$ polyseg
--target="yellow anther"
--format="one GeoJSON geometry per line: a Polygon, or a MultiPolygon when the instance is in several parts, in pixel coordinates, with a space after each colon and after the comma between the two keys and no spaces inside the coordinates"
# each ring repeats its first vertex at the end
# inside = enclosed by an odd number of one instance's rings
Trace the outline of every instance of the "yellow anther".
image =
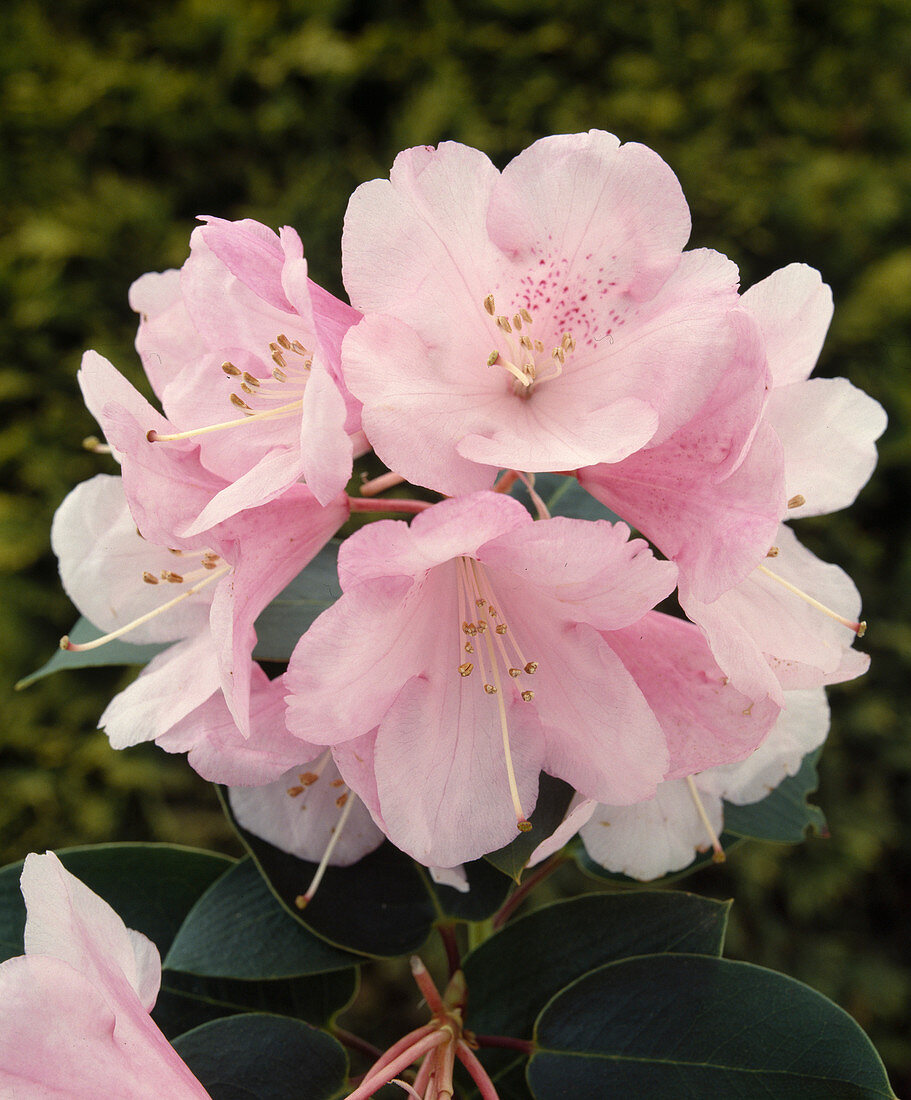
{"type": "Polygon", "coordinates": [[[232,393],[230,397],[231,402],[235,407],[249,411],[252,411],[250,406],[241,398],[236,394],[232,393]]]}
{"type": "Polygon", "coordinates": [[[470,662],[465,662],[459,666],[459,672],[462,677],[466,677],[470,675],[473,670],[474,665],[470,662]]]}
{"type": "Polygon", "coordinates": [[[524,670],[526,674],[531,675],[537,671],[538,667],[538,662],[531,661],[524,666],[524,670]]]}
{"type": "Polygon", "coordinates": [[[288,796],[293,797],[297,797],[303,792],[304,788],[301,786],[294,786],[289,788],[288,788],[286,792],[288,796]]]}
{"type": "Polygon", "coordinates": [[[487,361],[487,366],[492,366],[496,364],[499,359],[499,353],[496,349],[489,354],[487,361]]]}
{"type": "Polygon", "coordinates": [[[299,774],[298,778],[303,786],[308,787],[317,781],[319,777],[319,773],[309,772],[304,772],[299,774]]]}
{"type": "Polygon", "coordinates": [[[778,547],[773,545],[769,549],[766,556],[772,558],[777,557],[780,551],[778,547]]]}
{"type": "Polygon", "coordinates": [[[291,350],[292,346],[291,342],[287,336],[283,334],[279,334],[277,337],[277,342],[280,346],[286,350],[291,350]]]}
{"type": "Polygon", "coordinates": [[[159,582],[158,578],[154,576],[151,572],[145,571],[143,574],[143,580],[148,584],[157,585],[159,582]]]}
{"type": "Polygon", "coordinates": [[[522,307],[519,312],[521,316],[529,326],[532,322],[532,316],[526,307],[522,307]]]}
{"type": "Polygon", "coordinates": [[[484,689],[487,694],[492,695],[497,694],[497,689],[494,685],[489,683],[484,683],[484,689]]]}
{"type": "Polygon", "coordinates": [[[287,364],[280,350],[276,350],[272,352],[271,357],[277,366],[283,369],[286,368],[287,364]]]}
{"type": "Polygon", "coordinates": [[[492,294],[488,294],[484,300],[484,307],[490,316],[494,316],[495,312],[495,306],[494,297],[492,294]]]}
{"type": "Polygon", "coordinates": [[[806,502],[805,497],[801,494],[796,494],[789,499],[786,506],[790,509],[794,509],[803,506],[806,502]]]}
{"type": "Polygon", "coordinates": [[[495,628],[495,632],[499,635],[504,635],[507,633],[508,627],[506,623],[498,623],[495,628]]]}
{"type": "Polygon", "coordinates": [[[337,797],[335,801],[336,806],[341,809],[343,807],[344,807],[349,797],[349,792],[346,791],[337,797]]]}
{"type": "Polygon", "coordinates": [[[512,319],[512,324],[517,330],[521,330],[522,324],[522,319],[520,314],[516,313],[512,319]]]}
{"type": "Polygon", "coordinates": [[[534,692],[530,690],[526,690],[521,693],[521,697],[524,701],[528,702],[533,700],[534,696],[534,692]]]}
{"type": "Polygon", "coordinates": [[[226,375],[233,376],[239,376],[243,372],[228,360],[221,365],[221,368],[226,375]]]}

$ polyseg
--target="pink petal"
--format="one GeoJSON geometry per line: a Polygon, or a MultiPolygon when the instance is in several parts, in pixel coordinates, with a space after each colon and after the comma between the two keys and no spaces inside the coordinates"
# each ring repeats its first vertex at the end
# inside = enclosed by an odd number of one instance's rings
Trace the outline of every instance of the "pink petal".
{"type": "MultiPolygon", "coordinates": [[[[450,866],[480,857],[518,836],[509,786],[497,702],[477,684],[455,674],[438,679],[412,678],[389,709],[377,733],[374,759],[381,812],[390,839],[399,847],[426,865],[450,866]]],[[[543,754],[543,740],[534,710],[513,697],[506,703],[512,758],[521,804],[526,816],[533,811],[543,754]]]]}
{"type": "Polygon", "coordinates": [[[251,668],[250,721],[250,737],[244,737],[231,714],[221,693],[216,693],[156,739],[158,746],[169,753],[188,752],[188,764],[208,781],[236,786],[259,786],[271,782],[305,757],[319,755],[318,746],[309,746],[289,733],[284,725],[285,689],[280,680],[270,681],[256,664],[251,668]]]}
{"type": "MultiPolygon", "coordinates": [[[[569,782],[584,798],[628,804],[650,797],[670,766],[666,740],[658,722],[630,673],[594,629],[582,623],[551,632],[548,648],[540,653],[539,667],[533,678],[534,704],[546,735],[547,755],[544,770],[569,782]]],[[[532,634],[529,622],[511,610],[523,638],[532,634]]]]}
{"type": "Polygon", "coordinates": [[[590,818],[599,805],[593,800],[575,794],[572,799],[562,822],[552,834],[535,848],[526,867],[533,867],[557,853],[580,829],[590,818]]]}
{"type": "Polygon", "coordinates": [[[99,988],[56,958],[39,956],[13,958],[0,965],[0,1089],[12,1100],[98,1100],[99,1096],[115,1096],[120,1100],[205,1100],[209,1096],[147,1015],[143,1024],[132,1015],[120,1016],[99,988]]]}
{"type": "Polygon", "coordinates": [[[232,787],[228,793],[233,813],[242,827],[284,851],[308,861],[318,863],[340,825],[341,814],[349,799],[355,800],[333,849],[330,866],[349,866],[383,843],[384,836],[374,823],[365,805],[350,792],[330,758],[313,782],[310,778],[320,767],[318,760],[296,765],[269,785],[250,787],[232,787]]]}
{"type": "MultiPolygon", "coordinates": [[[[711,603],[703,603],[694,597],[683,581],[679,590],[680,603],[689,617],[703,629],[716,660],[738,689],[755,700],[767,694],[780,704],[784,701],[780,686],[767,658],[800,664],[816,672],[815,685],[825,683],[835,673],[856,636],[853,631],[811,605],[762,572],[755,571],[749,577],[711,603]]],[[[779,555],[766,561],[765,568],[845,617],[855,622],[860,610],[860,597],[850,578],[837,566],[822,562],[802,546],[784,524],[775,536],[779,555]]]]}
{"type": "Polygon", "coordinates": [[[136,348],[142,361],[143,367],[156,395],[161,398],[169,384],[184,370],[206,353],[206,347],[191,321],[181,294],[179,271],[171,270],[162,273],[147,273],[135,281],[130,288],[129,301],[132,309],[141,315],[136,341],[136,348]]]}
{"type": "MultiPolygon", "coordinates": [[[[673,780],[660,785],[654,798],[631,806],[598,806],[590,820],[580,831],[587,852],[594,861],[611,872],[624,874],[642,881],[649,881],[687,866],[693,859],[697,850],[709,847],[710,839],[696,809],[695,804],[685,780],[673,780]]],[[[720,832],[722,825],[721,798],[705,794],[701,800],[716,832],[720,832]]]]}
{"type": "Polygon", "coordinates": [[[791,517],[826,514],[850,505],[871,475],[878,459],[875,442],[886,428],[887,418],[881,405],[845,379],[825,379],[819,378],[780,387],[771,393],[766,415],[784,447],[787,494],[789,499],[800,493],[805,499],[806,504],[788,511],[791,517]]]}
{"type": "Polygon", "coordinates": [[[231,542],[222,552],[234,568],[219,584],[212,600],[210,626],[218,657],[222,685],[228,707],[244,736],[249,734],[249,696],[252,665],[251,657],[256,639],[254,624],[260,613],[312,559],[344,522],[348,514],[347,498],[341,495],[328,507],[322,508],[305,486],[295,484],[277,500],[236,516],[216,532],[231,542]]]}
{"type": "Polygon", "coordinates": [[[655,714],[665,734],[672,759],[665,778],[674,779],[733,761],[742,760],[756,749],[778,718],[779,708],[767,698],[755,703],[733,687],[716,663],[699,629],[686,621],[655,612],[626,629],[602,634],[629,670],[655,714]]]}
{"type": "Polygon", "coordinates": [[[781,386],[805,380],[814,368],[833,314],[832,293],[817,271],[803,264],[796,263],[779,270],[744,292],[740,301],[760,323],[774,385],[781,386]]]}
{"type": "Polygon", "coordinates": [[[46,955],[66,963],[114,1001],[133,995],[146,1013],[151,1011],[157,997],[161,976],[160,959],[156,948],[145,936],[127,929],[122,920],[107,903],[66,870],[55,855],[49,853],[43,856],[32,854],[26,857],[21,878],[21,887],[28,914],[25,930],[25,951],[27,955],[46,955]]]}
{"type": "Polygon", "coordinates": [[[690,233],[690,216],[679,183],[671,170],[654,152],[639,144],[620,145],[614,136],[599,130],[583,134],[561,135],[540,139],[508,164],[492,193],[487,226],[492,238],[503,251],[520,261],[544,253],[570,257],[569,277],[577,263],[599,263],[607,277],[639,297],[649,297],[673,269],[690,233]]]}
{"type": "Polygon", "coordinates": [[[789,691],[785,693],[785,707],[765,741],[744,761],[710,769],[699,777],[699,789],[714,793],[728,801],[738,805],[749,804],[765,798],[787,777],[797,773],[805,755],[823,743],[829,730],[830,716],[825,691],[822,687],[804,691],[789,691]]]}
{"type": "Polygon", "coordinates": [[[104,729],[113,747],[119,749],[156,739],[206,701],[220,686],[216,655],[209,632],[202,632],[172,646],[152,659],[135,681],[113,698],[99,719],[99,727],[104,729]]]}
{"type": "Polygon", "coordinates": [[[630,539],[627,525],[555,517],[519,528],[479,547],[477,557],[489,569],[495,597],[511,615],[513,606],[539,598],[557,620],[588,623],[600,629],[618,629],[636,621],[674,590],[678,573],[672,563],[656,560],[643,539],[630,539]]]}
{"type": "Polygon", "coordinates": [[[274,308],[291,313],[293,309],[284,293],[281,279],[284,255],[278,236],[270,228],[250,219],[233,222],[207,216],[204,227],[196,231],[220,262],[241,282],[274,308]]]}
{"type": "MultiPolygon", "coordinates": [[[[166,549],[141,538],[127,504],[121,478],[100,474],[76,487],[65,499],[55,515],[51,531],[51,543],[60,564],[61,579],[66,592],[84,615],[103,632],[114,630],[159,607],[180,593],[179,586],[166,583],[150,584],[142,580],[146,571],[156,577],[162,572],[177,572],[182,568],[181,559],[166,549]]],[[[205,629],[213,592],[208,587],[127,634],[125,640],[136,643],[172,641],[205,629]]]]}

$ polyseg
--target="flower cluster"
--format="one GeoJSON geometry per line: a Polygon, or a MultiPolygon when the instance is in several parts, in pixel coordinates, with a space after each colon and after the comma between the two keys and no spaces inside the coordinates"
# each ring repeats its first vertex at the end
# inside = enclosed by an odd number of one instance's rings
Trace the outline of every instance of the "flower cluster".
{"type": "Polygon", "coordinates": [[[563,779],[577,794],[562,828],[538,844],[538,858],[578,831],[594,860],[645,879],[684,865],[721,830],[721,800],[753,802],[774,787],[827,732],[824,685],[861,675],[868,660],[851,646],[863,631],[858,594],[847,575],[803,549],[786,521],[847,507],[871,474],[885,418],[878,404],[843,379],[810,379],[832,312],[831,293],[814,270],[794,263],[740,294],[736,265],[713,250],[685,250],[691,220],[677,179],[653,151],[597,132],[541,139],[499,172],[481,152],[453,143],[402,152],[386,179],[363,184],[350,199],[341,247],[348,306],[311,281],[297,233],[205,217],[181,270],[142,276],[130,293],[140,319],[137,348],[161,410],[150,405],[102,356],[88,351],[79,374],[84,396],[122,470],[79,486],[60,508],[52,533],[66,591],[105,637],[167,645],[100,719],[116,748],[151,739],[188,759],[205,778],[228,785],[238,821],[273,844],[316,862],[353,863],[385,838],[453,882],[459,865],[499,848],[530,827],[541,772],[563,779]],[[270,680],[254,658],[258,617],[337,535],[339,598],[301,631],[283,676],[270,680]],[[540,473],[559,474],[586,490],[595,520],[551,515],[533,486],[540,473]],[[389,471],[362,487],[353,464],[371,451],[389,471]],[[413,495],[373,499],[378,492],[408,482],[413,495]],[[353,524],[381,510],[413,517],[353,524]],[[534,515],[511,490],[527,485],[534,515]]]}

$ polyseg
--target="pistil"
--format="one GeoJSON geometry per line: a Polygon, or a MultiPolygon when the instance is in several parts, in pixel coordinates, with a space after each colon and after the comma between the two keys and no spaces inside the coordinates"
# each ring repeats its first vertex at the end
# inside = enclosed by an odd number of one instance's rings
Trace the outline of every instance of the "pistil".
{"type": "Polygon", "coordinates": [[[692,776],[687,776],[686,781],[698,815],[708,834],[713,850],[713,862],[718,863],[725,862],[726,856],[717,834],[710,821],[692,776]]]}
{"type": "Polygon", "coordinates": [[[766,567],[761,564],[756,568],[761,572],[810,605],[853,631],[859,638],[863,637],[867,628],[867,621],[853,621],[839,614],[766,567]]]}
{"type": "Polygon", "coordinates": [[[179,432],[162,434],[153,429],[146,434],[149,442],[167,442],[193,438],[200,435],[290,415],[302,409],[303,395],[312,367],[312,354],[297,340],[291,340],[286,334],[280,334],[268,346],[273,365],[271,379],[259,377],[241,369],[228,360],[220,368],[226,376],[237,381],[242,395],[233,391],[229,396],[230,405],[245,412],[242,417],[179,432]],[[256,402],[282,402],[276,407],[255,409],[246,398],[256,402]],[[287,399],[297,393],[295,400],[287,399]]]}

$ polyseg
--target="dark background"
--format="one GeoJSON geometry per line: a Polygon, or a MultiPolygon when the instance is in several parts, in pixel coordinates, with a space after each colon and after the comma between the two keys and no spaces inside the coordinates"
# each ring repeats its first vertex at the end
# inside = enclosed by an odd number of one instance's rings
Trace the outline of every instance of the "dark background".
{"type": "Polygon", "coordinates": [[[908,94],[911,10],[906,0],[688,0],[605,4],[599,0],[497,0],[413,4],[327,0],[134,0],[128,7],[97,0],[18,1],[0,13],[0,648],[2,655],[2,858],[17,859],[29,850],[114,839],[163,839],[236,850],[211,791],[183,763],[147,746],[116,754],[93,725],[121,678],[117,671],[62,674],[15,696],[11,684],[47,658],[75,615],[59,588],[47,538],[52,512],[72,485],[109,465],[79,448],[95,426],[81,405],[74,377],[83,348],[93,347],[138,379],[127,287],[140,273],[182,264],[195,215],[252,216],[274,227],[293,223],[304,240],[314,278],[340,293],[339,233],[347,197],[361,181],[385,174],[400,147],[452,138],[483,148],[500,166],[540,135],[599,127],[655,148],[678,173],[694,214],[693,245],[720,248],[740,264],[744,287],[795,259],[818,267],[834,289],[837,311],[818,373],[847,376],[881,401],[891,415],[878,474],[849,514],[799,522],[800,535],[817,553],[848,568],[864,594],[872,672],[862,680],[831,692],[834,720],[819,793],[833,834],[793,850],[755,844],[693,882],[702,891],[736,898],[729,952],[802,978],[846,1007],[870,1033],[891,1070],[896,1092],[911,1091],[908,913],[911,908],[911,747],[906,728],[911,657],[908,483],[911,405],[911,101],[908,94]]]}

